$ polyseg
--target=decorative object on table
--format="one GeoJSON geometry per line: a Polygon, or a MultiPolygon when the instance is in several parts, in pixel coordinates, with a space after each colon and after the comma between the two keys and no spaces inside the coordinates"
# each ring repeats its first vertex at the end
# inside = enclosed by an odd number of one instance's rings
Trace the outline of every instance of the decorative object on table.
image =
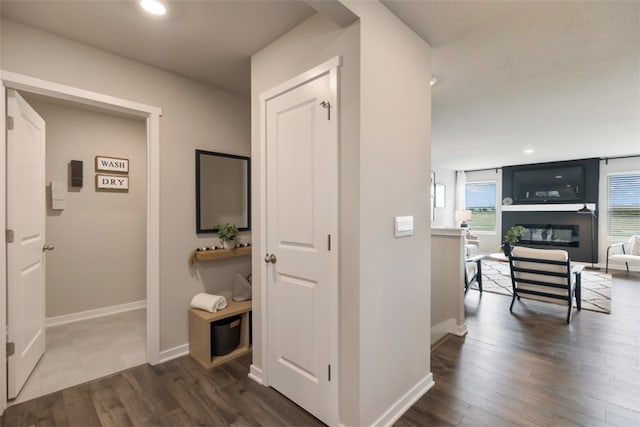
{"type": "Polygon", "coordinates": [[[594,262],[597,262],[595,248],[595,228],[594,219],[597,218],[594,210],[589,209],[589,208],[585,202],[584,206],[577,211],[578,214],[586,215],[590,215],[591,223],[591,265],[590,269],[595,270],[599,270],[600,268],[595,266],[594,262]]]}
{"type": "MultiPolygon", "coordinates": [[[[612,279],[612,275],[595,271],[583,270],[581,283],[582,291],[582,309],[609,314],[611,310],[611,301],[612,279]]],[[[513,296],[509,264],[505,262],[495,261],[485,258],[482,262],[482,278],[483,292],[486,292],[509,296],[513,296]]],[[[477,284],[473,283],[470,287],[471,289],[478,290],[477,284]]]]}
{"type": "Polygon", "coordinates": [[[455,217],[456,222],[460,222],[460,223],[459,227],[464,228],[468,227],[466,221],[471,221],[472,219],[472,211],[470,210],[456,210],[454,215],[455,217]]]}
{"type": "Polygon", "coordinates": [[[242,274],[240,272],[236,272],[234,276],[232,297],[233,301],[244,301],[252,299],[252,291],[251,274],[246,277],[242,274]]]}
{"type": "Polygon", "coordinates": [[[520,238],[524,235],[525,231],[524,227],[520,225],[517,225],[510,228],[504,236],[502,248],[505,255],[508,257],[514,244],[518,242],[520,238]]]}
{"type": "Polygon", "coordinates": [[[238,233],[238,229],[235,224],[227,223],[223,225],[219,224],[215,227],[218,229],[218,235],[222,243],[223,249],[234,249],[236,246],[236,241],[238,233]]]}
{"type": "Polygon", "coordinates": [[[227,301],[224,296],[214,295],[206,293],[199,293],[193,297],[191,301],[191,307],[194,308],[211,312],[216,312],[223,309],[227,307],[227,301]]]}

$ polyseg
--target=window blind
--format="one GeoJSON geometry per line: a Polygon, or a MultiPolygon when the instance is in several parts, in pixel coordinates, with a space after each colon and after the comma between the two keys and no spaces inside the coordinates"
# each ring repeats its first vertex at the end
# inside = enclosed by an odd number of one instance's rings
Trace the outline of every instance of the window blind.
{"type": "Polygon", "coordinates": [[[616,174],[608,176],[608,234],[610,238],[616,239],[627,238],[633,235],[640,234],[640,173],[633,173],[629,174],[616,174]]]}

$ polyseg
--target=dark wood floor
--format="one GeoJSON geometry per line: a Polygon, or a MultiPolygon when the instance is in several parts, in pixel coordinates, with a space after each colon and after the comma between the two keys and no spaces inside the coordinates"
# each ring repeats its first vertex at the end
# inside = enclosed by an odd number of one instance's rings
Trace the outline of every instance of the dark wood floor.
{"type": "MultiPolygon", "coordinates": [[[[452,337],[444,340],[432,351],[432,369],[436,385],[397,422],[395,426],[579,426],[640,426],[640,276],[620,274],[614,278],[612,315],[584,311],[576,315],[569,326],[564,321],[566,311],[559,306],[528,301],[516,304],[513,316],[507,311],[511,298],[500,295],[470,291],[465,300],[469,333],[465,338],[452,337]]],[[[132,425],[173,426],[322,426],[320,422],[273,390],[256,384],[247,377],[250,358],[246,357],[209,371],[203,369],[187,356],[155,367],[144,365],[98,380],[9,407],[3,416],[4,426],[127,426],[132,425]]]]}
{"type": "Polygon", "coordinates": [[[516,301],[513,315],[507,310],[512,297],[469,291],[465,300],[468,334],[465,338],[449,337],[432,351],[432,370],[436,385],[403,416],[396,426],[587,426],[640,426],[640,275],[615,274],[610,315],[583,310],[574,316],[569,326],[565,323],[566,309],[561,306],[526,300],[516,301]]]}

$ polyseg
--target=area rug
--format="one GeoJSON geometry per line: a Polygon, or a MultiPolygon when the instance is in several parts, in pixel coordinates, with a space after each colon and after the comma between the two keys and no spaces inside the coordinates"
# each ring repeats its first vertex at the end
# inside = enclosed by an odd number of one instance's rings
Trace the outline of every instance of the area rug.
{"type": "MultiPolygon", "coordinates": [[[[606,313],[610,313],[611,309],[611,298],[612,278],[610,274],[601,273],[596,271],[589,271],[585,269],[582,273],[582,308],[588,310],[606,313]]],[[[512,287],[509,264],[503,262],[487,260],[482,260],[483,291],[505,295],[512,296],[512,287]]],[[[478,290],[477,283],[474,282],[471,288],[478,290]]]]}

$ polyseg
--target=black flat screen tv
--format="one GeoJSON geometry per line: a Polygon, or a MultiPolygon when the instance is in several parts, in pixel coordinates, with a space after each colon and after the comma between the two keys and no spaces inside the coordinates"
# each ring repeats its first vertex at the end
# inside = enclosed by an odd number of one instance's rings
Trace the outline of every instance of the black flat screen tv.
{"type": "Polygon", "coordinates": [[[515,170],[513,172],[513,191],[514,195],[513,200],[517,203],[541,203],[584,202],[584,194],[585,173],[583,164],[571,166],[544,168],[538,168],[515,170]]]}

